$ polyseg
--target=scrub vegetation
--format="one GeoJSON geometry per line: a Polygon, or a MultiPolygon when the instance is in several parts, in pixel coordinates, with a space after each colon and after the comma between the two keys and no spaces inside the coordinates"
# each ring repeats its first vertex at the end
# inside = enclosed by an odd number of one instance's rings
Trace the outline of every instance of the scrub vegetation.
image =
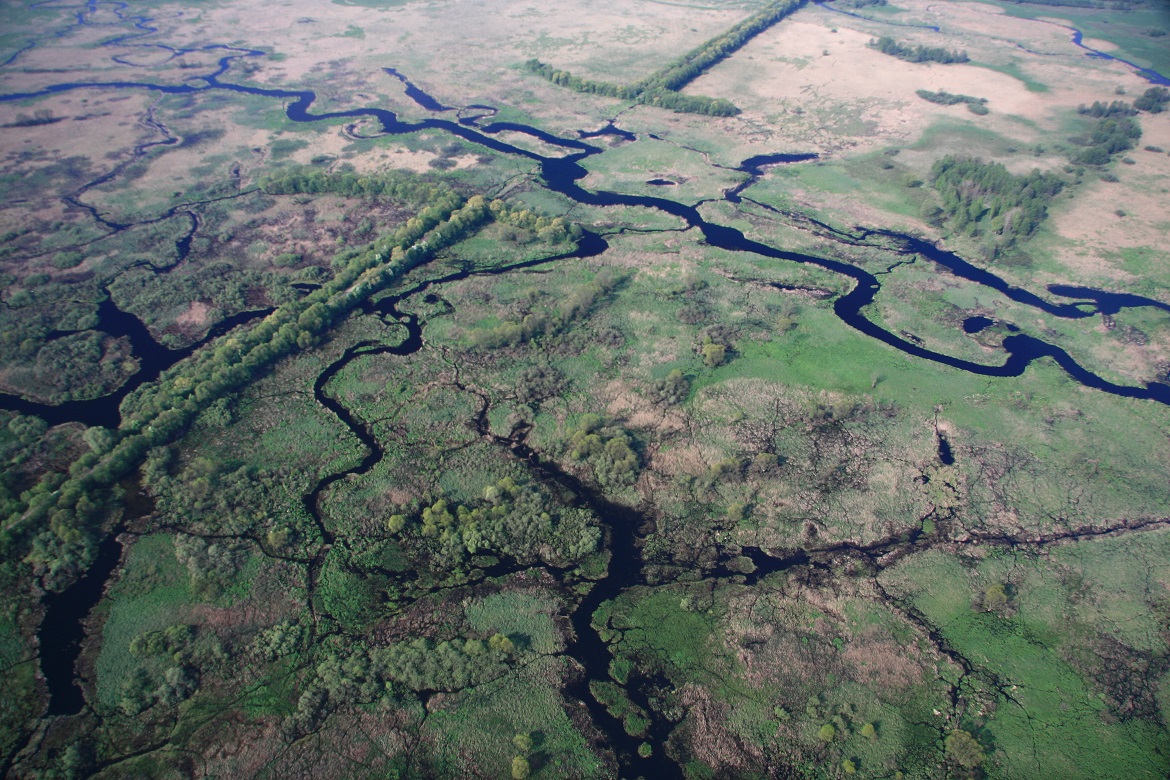
{"type": "Polygon", "coordinates": [[[716,9],[601,1],[595,23],[570,4],[436,7],[421,3],[293,3],[278,30],[269,9],[241,1],[193,9],[155,0],[141,5],[13,8],[0,65],[0,177],[11,189],[0,216],[0,669],[0,774],[13,777],[616,778],[1163,778],[1170,772],[1170,462],[1168,278],[1156,232],[1164,214],[1166,94],[1115,62],[1079,56],[1053,21],[923,0],[737,3],[716,9]],[[623,85],[581,78],[541,61],[599,62],[635,51],[663,67],[623,85]],[[1109,263],[1068,225],[1103,201],[1125,210],[1109,263]]]}

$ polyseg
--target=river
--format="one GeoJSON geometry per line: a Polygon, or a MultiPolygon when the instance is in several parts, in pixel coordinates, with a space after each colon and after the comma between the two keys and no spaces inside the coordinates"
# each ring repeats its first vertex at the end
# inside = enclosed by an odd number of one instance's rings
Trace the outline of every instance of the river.
{"type": "MultiPolygon", "coordinates": [[[[705,220],[696,208],[666,198],[584,190],[578,183],[587,173],[580,162],[605,150],[587,141],[604,134],[632,142],[638,135],[609,124],[597,131],[578,131],[576,138],[564,138],[521,123],[492,121],[496,108],[480,105],[453,108],[438,101],[393,68],[383,69],[405,86],[407,96],[424,109],[436,113],[457,112],[453,120],[437,117],[406,123],[386,109],[364,108],[315,114],[309,111],[317,97],[312,91],[251,87],[224,80],[237,60],[264,56],[263,52],[216,44],[186,50],[138,41],[156,32],[148,17],[127,17],[125,3],[102,3],[138,32],[105,41],[108,46],[160,48],[174,57],[190,51],[225,51],[212,71],[179,84],[157,84],[146,81],[73,82],[54,85],[34,93],[0,95],[0,102],[25,100],[82,89],[143,90],[169,95],[218,91],[262,97],[285,103],[288,119],[301,123],[372,118],[388,136],[435,130],[536,164],[546,186],[577,203],[598,206],[638,206],[672,215],[700,232],[708,245],[821,268],[853,279],[854,288],[834,301],[833,310],[843,324],[908,355],[983,376],[1019,377],[1034,360],[1050,356],[1077,382],[1111,394],[1170,404],[1170,387],[1159,382],[1136,387],[1112,383],[1083,368],[1060,347],[1020,332],[1004,339],[1005,362],[988,366],[927,349],[872,323],[862,312],[882,288],[875,275],[843,260],[777,249],[749,238],[735,228],[705,220]],[[565,152],[562,156],[544,155],[497,139],[502,132],[521,133],[565,152]]],[[[569,692],[584,702],[614,748],[624,771],[665,778],[682,777],[681,768],[666,756],[663,746],[672,726],[654,716],[649,739],[656,749],[648,759],[636,757],[637,744],[589,693],[588,682],[608,680],[609,649],[590,624],[599,605],[644,581],[639,536],[651,524],[637,510],[614,503],[528,448],[521,429],[508,438],[492,437],[546,478],[558,483],[597,515],[604,526],[612,561],[608,572],[570,614],[575,636],[568,650],[586,672],[569,692]]],[[[216,326],[201,342],[179,351],[160,346],[136,317],[120,311],[107,299],[98,309],[101,330],[129,338],[141,368],[117,393],[102,398],[57,405],[38,404],[10,396],[0,396],[0,407],[37,415],[53,424],[70,421],[116,428],[120,401],[129,393],[225,330],[266,312],[245,312],[216,326]]],[[[42,668],[49,681],[52,715],[81,711],[82,699],[72,676],[82,636],[81,624],[101,595],[104,582],[118,561],[120,547],[111,535],[102,545],[93,569],[62,595],[46,597],[47,613],[40,634],[43,649],[57,640],[61,647],[42,653],[42,668]]],[[[881,230],[860,230],[849,242],[862,242],[872,236],[894,242],[901,254],[919,255],[956,276],[996,291],[1019,303],[1059,318],[1085,319],[1134,307],[1170,308],[1160,300],[1081,287],[1049,287],[1048,293],[1072,302],[1052,301],[1013,285],[918,237],[881,230]]],[[[468,270],[418,285],[368,308],[406,327],[406,339],[393,346],[363,342],[349,348],[318,377],[313,389],[317,401],[340,418],[369,451],[358,465],[322,479],[303,500],[317,524],[325,544],[310,566],[310,584],[332,538],[319,513],[318,498],[332,483],[370,470],[382,457],[381,445],[363,423],[324,391],[329,381],[356,357],[373,354],[409,355],[422,347],[422,327],[414,315],[400,315],[398,302],[427,288],[466,277],[468,270]]],[[[745,582],[795,566],[825,566],[800,549],[782,557],[753,548],[740,551],[756,566],[745,582]]],[[[774,164],[798,164],[816,157],[778,152],[746,159],[737,167],[749,180],[723,194],[733,203],[774,164]]],[[[607,248],[603,238],[588,232],[574,252],[480,273],[501,273],[534,264],[598,255],[607,248]]],[[[665,682],[637,677],[626,687],[632,700],[651,714],[646,691],[665,682]]],[[[917,544],[917,538],[889,540],[852,552],[872,557],[917,544]]],[[[80,202],[85,187],[72,197],[97,221],[112,230],[123,228],[80,202]]],[[[177,247],[183,256],[199,223],[191,211],[192,226],[177,247]]],[[[714,576],[737,576],[722,559],[708,573],[714,576]]],[[[140,148],[174,143],[172,136],[159,124],[165,139],[140,148]]],[[[841,545],[811,552],[829,556],[848,547],[841,545]]],[[[940,439],[940,458],[950,458],[949,444],[940,439]]],[[[8,60],[8,65],[36,44],[31,43],[8,60]]],[[[78,15],[78,25],[91,24],[85,11],[78,15]]],[[[89,0],[89,13],[97,9],[98,0],[89,0]]],[[[481,419],[481,435],[492,436],[481,419]]]]}

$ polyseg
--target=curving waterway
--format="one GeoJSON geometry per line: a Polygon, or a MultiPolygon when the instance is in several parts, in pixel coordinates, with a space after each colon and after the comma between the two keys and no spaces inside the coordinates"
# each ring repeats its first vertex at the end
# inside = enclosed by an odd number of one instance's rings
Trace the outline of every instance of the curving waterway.
{"type": "MultiPolygon", "coordinates": [[[[313,114],[316,93],[306,90],[265,89],[225,80],[237,60],[264,56],[264,52],[217,44],[183,50],[140,40],[157,32],[148,17],[126,15],[127,3],[90,0],[76,18],[79,25],[98,25],[88,17],[101,9],[110,10],[121,24],[131,24],[136,32],[108,40],[106,45],[162,50],[172,59],[190,52],[224,51],[213,70],[177,85],[131,80],[61,83],[30,93],[0,95],[0,102],[20,101],[80,90],[150,91],[162,94],[239,93],[281,101],[291,122],[308,123],[368,118],[376,121],[386,136],[429,130],[441,131],[500,153],[531,160],[548,188],[586,206],[641,206],[674,216],[700,233],[707,244],[732,252],[748,252],[781,261],[812,265],[854,280],[852,290],[834,300],[834,313],[845,325],[908,355],[983,376],[1019,377],[1034,360],[1050,357],[1080,384],[1112,394],[1170,404],[1170,386],[1159,382],[1136,387],[1109,382],[1081,366],[1064,349],[1023,332],[1003,339],[1004,362],[984,365],[921,347],[870,321],[863,313],[882,288],[877,276],[844,260],[782,250],[746,237],[740,230],[704,219],[696,208],[661,197],[586,190],[577,184],[587,173],[581,162],[605,150],[587,141],[606,134],[628,143],[638,136],[611,123],[596,131],[577,131],[577,138],[564,138],[521,123],[492,121],[497,109],[481,105],[454,108],[441,103],[391,67],[383,70],[404,85],[407,97],[432,113],[456,112],[454,120],[436,117],[406,123],[391,111],[373,107],[313,114]],[[504,131],[527,135],[562,152],[561,156],[545,155],[497,139],[504,131]]],[[[568,651],[586,671],[569,692],[583,701],[619,757],[623,770],[658,777],[681,777],[681,770],[662,750],[672,725],[654,717],[649,740],[656,746],[651,758],[637,758],[637,742],[589,693],[588,682],[608,680],[609,649],[590,623],[598,606],[644,581],[639,542],[649,520],[635,510],[612,503],[526,446],[523,429],[506,438],[493,436],[484,422],[485,408],[479,433],[494,438],[545,478],[562,486],[601,519],[612,558],[608,573],[571,613],[575,637],[568,651]]],[[[407,337],[395,346],[367,343],[352,346],[320,376],[314,386],[315,399],[339,417],[369,451],[357,466],[322,479],[303,500],[322,533],[322,551],[309,565],[310,585],[332,538],[319,513],[320,494],[341,479],[367,472],[382,458],[382,448],[364,424],[324,391],[331,378],[357,357],[371,354],[410,355],[422,346],[422,327],[416,317],[399,313],[397,303],[428,288],[479,273],[505,273],[536,264],[598,255],[608,247],[602,237],[587,232],[574,252],[487,271],[462,271],[425,283],[366,307],[406,327],[407,337]]],[[[1152,307],[1170,312],[1170,306],[1154,299],[1082,287],[1050,286],[1047,293],[1067,301],[1054,301],[1018,287],[918,237],[882,230],[857,229],[852,234],[822,226],[852,245],[875,237],[894,244],[898,253],[920,256],[953,274],[1051,316],[1080,320],[1135,307],[1152,307]]],[[[102,331],[130,338],[140,372],[118,392],[99,399],[55,405],[38,404],[10,396],[0,396],[0,407],[38,415],[52,423],[73,421],[116,428],[120,400],[213,337],[262,312],[247,312],[216,326],[206,338],[184,350],[168,350],[153,340],[140,321],[105,301],[98,310],[102,331]]],[[[51,714],[69,714],[81,710],[82,701],[73,676],[82,634],[76,627],[88,615],[118,557],[118,543],[106,540],[97,565],[66,592],[71,598],[51,597],[40,637],[71,636],[59,652],[43,653],[42,668],[49,681],[51,714]]],[[[733,204],[771,165],[797,163],[816,156],[778,153],[746,159],[734,169],[748,175],[748,181],[723,194],[733,204]]],[[[757,567],[747,581],[794,566],[820,565],[802,550],[782,558],[754,548],[739,551],[757,567]]],[[[667,685],[664,680],[634,679],[627,688],[632,700],[653,716],[646,691],[667,685]]],[[[871,557],[886,554],[907,541],[901,538],[855,551],[871,557]]],[[[85,189],[72,196],[100,224],[114,231],[125,226],[106,219],[79,200],[85,189]]],[[[188,211],[192,227],[177,246],[182,257],[199,225],[195,211],[188,211]]],[[[159,124],[164,139],[137,148],[136,155],[176,142],[159,124]]],[[[708,573],[718,577],[736,575],[722,559],[708,573]]],[[[10,66],[37,43],[31,42],[0,65],[10,66]]],[[[1156,83],[1168,83],[1161,74],[1137,69],[1156,83]]],[[[950,458],[949,444],[940,439],[940,459],[950,458]]],[[[850,547],[840,545],[815,552],[828,555],[850,547]]]]}

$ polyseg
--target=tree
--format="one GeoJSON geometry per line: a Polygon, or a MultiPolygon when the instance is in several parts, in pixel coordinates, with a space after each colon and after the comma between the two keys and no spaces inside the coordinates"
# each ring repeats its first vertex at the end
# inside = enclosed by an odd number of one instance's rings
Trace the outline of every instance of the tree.
{"type": "Polygon", "coordinates": [[[495,633],[488,641],[489,648],[496,651],[509,655],[513,653],[515,649],[514,644],[509,638],[499,633],[495,633]]]}
{"type": "Polygon", "coordinates": [[[860,735],[868,739],[876,739],[876,731],[874,725],[868,722],[863,725],[860,735]]]}
{"type": "Polygon", "coordinates": [[[1008,602],[1007,592],[1003,583],[994,583],[985,590],[983,602],[984,611],[994,612],[998,612],[1007,606],[1008,602]]]}
{"type": "Polygon", "coordinates": [[[533,751],[534,743],[532,736],[528,733],[519,733],[514,736],[512,741],[517,750],[526,756],[533,751]]]}
{"type": "Polygon", "coordinates": [[[818,738],[825,743],[832,742],[836,735],[836,730],[834,726],[830,724],[825,724],[820,729],[818,733],[818,738]]]}
{"type": "Polygon", "coordinates": [[[716,367],[722,364],[726,358],[726,346],[716,343],[706,343],[701,347],[701,352],[705,365],[709,367],[716,367]]]}
{"type": "Polygon", "coordinates": [[[967,769],[973,769],[979,767],[985,759],[983,748],[971,734],[963,730],[954,730],[945,740],[945,752],[947,759],[967,769]]]}
{"type": "Polygon", "coordinates": [[[530,766],[528,760],[520,756],[515,756],[512,761],[512,776],[513,780],[527,780],[530,774],[530,766]]]}

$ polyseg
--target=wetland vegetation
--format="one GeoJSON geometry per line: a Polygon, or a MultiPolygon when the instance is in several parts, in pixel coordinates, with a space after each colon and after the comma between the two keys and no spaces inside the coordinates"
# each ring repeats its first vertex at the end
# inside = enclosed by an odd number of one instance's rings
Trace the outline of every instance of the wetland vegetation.
{"type": "MultiPolygon", "coordinates": [[[[10,4],[0,60],[0,174],[14,193],[0,209],[0,507],[0,664],[0,775],[21,778],[225,777],[570,778],[1159,778],[1170,772],[1170,463],[1170,285],[1162,239],[1170,156],[1132,151],[1140,141],[1168,146],[1164,90],[1134,63],[1082,55],[1049,8],[900,1],[734,3],[711,8],[603,2],[584,22],[577,4],[453,9],[420,3],[295,4],[276,27],[270,9],[234,0],[193,7],[151,3],[10,4]],[[935,50],[955,59],[944,91],[928,75],[935,50]],[[899,56],[869,47],[893,29],[899,56]]],[[[1078,10],[1102,26],[1116,10],[1078,10]]]]}

